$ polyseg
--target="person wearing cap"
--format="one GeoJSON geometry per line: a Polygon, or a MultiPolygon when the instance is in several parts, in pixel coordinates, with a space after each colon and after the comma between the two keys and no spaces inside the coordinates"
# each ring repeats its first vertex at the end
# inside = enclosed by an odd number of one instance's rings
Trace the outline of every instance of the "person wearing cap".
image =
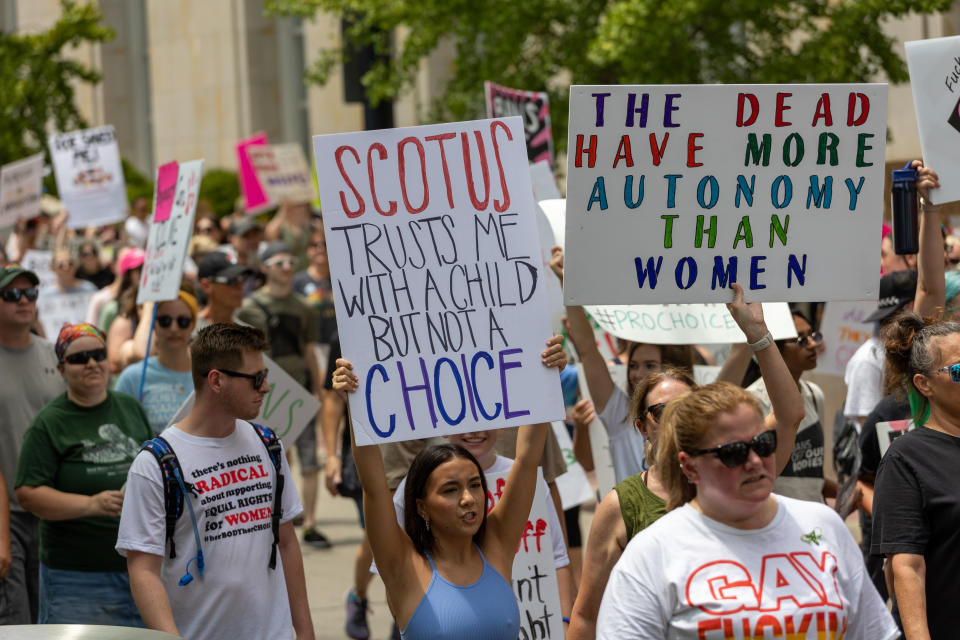
{"type": "Polygon", "coordinates": [[[206,254],[198,263],[198,283],[207,303],[199,312],[196,331],[206,326],[222,322],[234,322],[235,313],[241,306],[244,295],[244,284],[252,278],[253,270],[242,264],[238,264],[232,256],[220,251],[206,254]]]}
{"type": "Polygon", "coordinates": [[[39,539],[37,519],[19,504],[14,493],[15,472],[24,435],[37,413],[64,390],[64,381],[57,371],[57,361],[53,344],[31,333],[30,328],[36,314],[39,279],[35,273],[15,264],[9,264],[0,269],[0,356],[2,360],[0,392],[0,462],[10,504],[9,531],[11,566],[0,582],[0,625],[36,623],[38,612],[38,557],[39,539]]]}
{"type": "Polygon", "coordinates": [[[232,220],[229,228],[228,239],[229,244],[222,249],[235,258],[237,264],[246,266],[254,270],[251,275],[244,284],[244,297],[249,295],[262,283],[257,279],[259,266],[258,253],[263,235],[263,231],[260,225],[252,215],[232,220]]]}
{"type": "Polygon", "coordinates": [[[143,442],[153,436],[142,406],[134,398],[108,390],[109,380],[105,334],[93,324],[64,324],[55,343],[56,365],[66,384],[66,390],[39,411],[25,434],[18,461],[14,485],[19,503],[41,520],[39,624],[92,624],[126,626],[144,626],[130,592],[125,560],[114,551],[127,472],[143,442]]]}
{"type": "MultiPolygon", "coordinates": [[[[313,310],[301,296],[292,290],[295,260],[289,247],[284,242],[273,242],[266,245],[260,255],[261,268],[266,277],[266,284],[245,299],[237,315],[238,321],[263,330],[270,345],[268,356],[300,384],[322,399],[322,384],[316,359],[317,328],[313,310]]],[[[296,447],[301,466],[304,513],[304,541],[329,549],[330,544],[324,535],[313,527],[318,487],[318,473],[317,438],[315,422],[311,421],[297,439],[296,447]]]]}
{"type": "Polygon", "coordinates": [[[138,286],[145,257],[144,250],[137,248],[127,248],[121,250],[117,263],[118,277],[112,284],[94,295],[89,308],[87,321],[100,327],[109,335],[111,325],[118,315],[120,308],[120,302],[128,292],[135,290],[138,286]]]}

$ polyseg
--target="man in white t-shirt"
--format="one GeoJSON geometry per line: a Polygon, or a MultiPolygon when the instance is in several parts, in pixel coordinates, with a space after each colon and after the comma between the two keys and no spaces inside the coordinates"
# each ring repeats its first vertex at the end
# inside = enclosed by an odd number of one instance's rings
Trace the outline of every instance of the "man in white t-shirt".
{"type": "Polygon", "coordinates": [[[161,434],[176,454],[185,481],[193,486],[183,513],[177,520],[170,546],[167,541],[162,474],[156,458],[149,452],[140,452],[129,471],[116,549],[128,558],[131,591],[147,627],[176,634],[188,639],[289,639],[295,634],[299,640],[314,638],[307,597],[302,558],[292,520],[303,510],[284,456],[278,457],[284,483],[278,483],[276,469],[261,437],[247,421],[257,416],[268,388],[262,353],[268,346],[261,330],[235,324],[216,324],[199,331],[190,347],[196,399],[190,414],[161,434]],[[282,487],[276,556],[271,520],[278,485],[282,487]]]}

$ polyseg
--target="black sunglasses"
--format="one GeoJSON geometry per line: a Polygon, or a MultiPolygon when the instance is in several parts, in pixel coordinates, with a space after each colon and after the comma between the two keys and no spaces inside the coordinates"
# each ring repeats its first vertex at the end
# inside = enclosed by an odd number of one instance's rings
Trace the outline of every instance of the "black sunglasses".
{"type": "Polygon", "coordinates": [[[86,365],[91,357],[92,358],[99,363],[107,359],[107,351],[105,347],[95,349],[82,351],[67,355],[63,358],[64,362],[74,365],[86,365]]]}
{"type": "Polygon", "coordinates": [[[215,283],[229,286],[236,286],[243,283],[246,279],[246,275],[237,275],[230,277],[220,276],[216,276],[210,279],[215,283]]]}
{"type": "Polygon", "coordinates": [[[267,379],[268,373],[268,368],[255,374],[244,373],[223,369],[217,369],[215,370],[231,377],[235,377],[244,378],[252,380],[254,390],[259,390],[267,379]]]}
{"type": "Polygon", "coordinates": [[[7,302],[18,302],[25,295],[28,301],[33,302],[37,300],[38,296],[38,287],[32,287],[23,289],[15,287],[0,291],[0,297],[7,302]]]}
{"type": "Polygon", "coordinates": [[[649,414],[658,422],[659,422],[667,404],[668,403],[663,402],[653,404],[647,407],[644,413],[645,415],[649,414]]]}
{"type": "MultiPolygon", "coordinates": [[[[160,327],[165,329],[171,327],[174,317],[169,315],[161,315],[157,317],[157,323],[160,327]]],[[[193,320],[191,316],[184,316],[176,316],[177,325],[182,329],[187,329],[192,324],[193,320]]]]}
{"type": "Polygon", "coordinates": [[[748,442],[738,441],[727,443],[711,449],[703,449],[685,450],[689,455],[696,456],[708,454],[716,454],[720,461],[728,468],[734,468],[743,464],[748,460],[750,448],[761,458],[770,456],[775,452],[777,445],[777,432],[772,429],[758,435],[748,442]]]}
{"type": "Polygon", "coordinates": [[[820,331],[816,331],[806,335],[799,335],[796,340],[796,344],[800,347],[805,347],[809,341],[813,341],[814,345],[819,345],[823,340],[823,336],[820,331]]]}

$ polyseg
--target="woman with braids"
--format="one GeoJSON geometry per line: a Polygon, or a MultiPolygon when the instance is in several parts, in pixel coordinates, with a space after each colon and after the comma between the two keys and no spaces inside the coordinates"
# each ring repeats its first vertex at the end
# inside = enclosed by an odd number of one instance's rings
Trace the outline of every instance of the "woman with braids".
{"type": "Polygon", "coordinates": [[[960,627],[960,609],[955,601],[957,577],[960,572],[960,494],[957,489],[960,471],[960,322],[926,322],[916,313],[905,313],[889,325],[884,334],[888,378],[903,380],[916,428],[892,441],[877,470],[873,507],[872,554],[887,556],[892,566],[894,587],[906,640],[955,638],[960,627]]]}

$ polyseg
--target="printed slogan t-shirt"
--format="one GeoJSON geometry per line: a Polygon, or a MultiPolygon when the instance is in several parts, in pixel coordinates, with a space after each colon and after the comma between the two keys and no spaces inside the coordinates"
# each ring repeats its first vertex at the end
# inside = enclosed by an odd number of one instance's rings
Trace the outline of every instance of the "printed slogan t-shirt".
{"type": "MultiPolygon", "coordinates": [[[[268,567],[272,543],[271,519],[276,473],[263,444],[250,424],[237,419],[235,431],[225,438],[206,438],[189,435],[172,426],[161,433],[175,451],[187,482],[193,483],[198,495],[191,496],[206,563],[202,578],[194,561],[189,568],[194,580],[185,586],[178,586],[189,559],[197,553],[192,524],[186,505],[175,529],[176,558],[171,559],[166,545],[164,499],[159,465],[152,455],[143,451],[131,465],[116,548],[123,556],[130,549],[164,557],[161,574],[179,632],[187,639],[291,639],[293,631],[281,555],[274,571],[268,567]]],[[[281,524],[290,521],[303,511],[286,459],[282,456],[283,487],[281,524]]]]}
{"type": "Polygon", "coordinates": [[[659,638],[674,640],[738,640],[788,638],[799,640],[837,640],[841,637],[886,640],[897,638],[900,632],[867,576],[859,549],[839,516],[826,505],[777,496],[778,510],[772,521],[762,529],[738,530],[706,517],[688,504],[665,515],[632,539],[612,572],[600,607],[597,640],[621,640],[659,638]]]}

